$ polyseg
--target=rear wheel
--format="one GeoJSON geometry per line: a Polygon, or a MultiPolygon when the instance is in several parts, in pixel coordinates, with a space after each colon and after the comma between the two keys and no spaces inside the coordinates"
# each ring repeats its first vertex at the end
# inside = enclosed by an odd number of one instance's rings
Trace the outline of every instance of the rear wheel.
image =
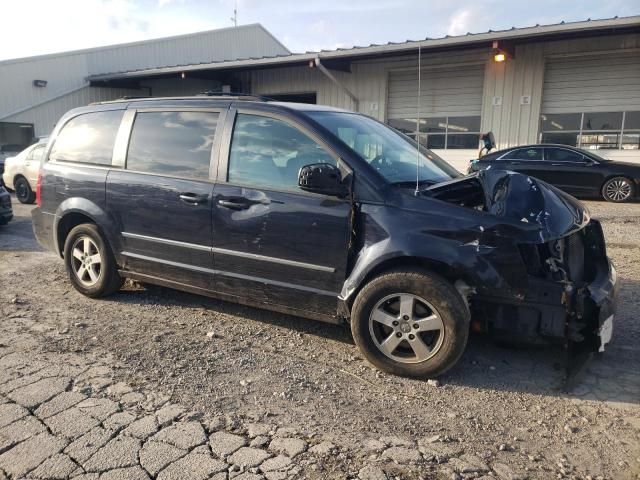
{"type": "Polygon", "coordinates": [[[30,204],[34,203],[36,195],[32,190],[26,178],[22,177],[18,177],[14,183],[15,190],[18,201],[24,204],[30,204]]]}
{"type": "Polygon", "coordinates": [[[634,194],[634,186],[631,180],[625,177],[615,177],[606,181],[602,188],[602,194],[605,200],[618,203],[630,200],[634,194]]]}
{"type": "Polygon", "coordinates": [[[379,369],[398,375],[417,377],[434,377],[442,374],[455,365],[466,347],[469,329],[469,313],[460,295],[451,284],[437,275],[416,271],[396,271],[384,274],[374,279],[361,290],[354,303],[351,320],[351,327],[354,340],[367,359],[379,369]]]}
{"type": "Polygon", "coordinates": [[[119,275],[113,254],[95,224],[82,224],[73,228],[69,233],[65,242],[64,253],[65,265],[70,279],[75,288],[81,293],[90,297],[98,297],[107,296],[118,290],[122,284],[122,280],[119,275]]]}

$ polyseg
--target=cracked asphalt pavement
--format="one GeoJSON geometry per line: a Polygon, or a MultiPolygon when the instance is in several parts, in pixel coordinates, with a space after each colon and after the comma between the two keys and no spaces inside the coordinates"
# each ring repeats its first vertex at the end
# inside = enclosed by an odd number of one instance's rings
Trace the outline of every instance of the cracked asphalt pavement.
{"type": "Polygon", "coordinates": [[[31,233],[30,208],[14,201],[15,220],[0,230],[0,479],[239,479],[407,479],[518,478],[640,479],[640,256],[640,203],[617,205],[588,201],[592,214],[602,220],[610,254],[617,266],[621,288],[613,339],[607,351],[589,364],[581,383],[567,394],[562,389],[562,352],[561,348],[499,347],[483,336],[473,336],[459,366],[436,381],[401,379],[376,371],[358,354],[347,329],[150,286],[127,283],[121,292],[108,299],[90,300],[75,292],[67,278],[60,258],[39,248],[31,233]]]}

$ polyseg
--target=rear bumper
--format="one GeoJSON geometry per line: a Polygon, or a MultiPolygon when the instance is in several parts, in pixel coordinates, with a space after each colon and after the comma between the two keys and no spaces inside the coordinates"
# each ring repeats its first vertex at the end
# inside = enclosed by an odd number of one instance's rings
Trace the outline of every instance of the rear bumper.
{"type": "Polygon", "coordinates": [[[44,249],[48,250],[55,251],[54,227],[55,215],[43,212],[39,206],[31,211],[34,234],[38,242],[44,249]]]}

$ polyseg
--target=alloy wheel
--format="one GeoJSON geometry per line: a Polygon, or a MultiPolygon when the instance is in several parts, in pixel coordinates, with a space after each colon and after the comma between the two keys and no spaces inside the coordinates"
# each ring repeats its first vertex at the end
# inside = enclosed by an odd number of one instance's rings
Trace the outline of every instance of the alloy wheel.
{"type": "Polygon", "coordinates": [[[369,320],[369,331],[374,344],[384,355],[393,360],[402,363],[418,363],[423,362],[434,356],[442,345],[445,333],[443,321],[434,306],[424,299],[416,295],[405,293],[399,293],[385,296],[372,309],[369,320]]]}
{"type": "Polygon", "coordinates": [[[629,181],[623,178],[619,178],[608,182],[605,188],[605,194],[607,198],[613,201],[617,202],[621,202],[627,200],[630,196],[632,191],[632,187],[629,181]]]}
{"type": "Polygon", "coordinates": [[[71,262],[74,274],[83,286],[88,287],[94,286],[98,281],[101,273],[102,259],[101,254],[95,242],[88,235],[82,235],[77,238],[72,247],[72,257],[71,262]]]}

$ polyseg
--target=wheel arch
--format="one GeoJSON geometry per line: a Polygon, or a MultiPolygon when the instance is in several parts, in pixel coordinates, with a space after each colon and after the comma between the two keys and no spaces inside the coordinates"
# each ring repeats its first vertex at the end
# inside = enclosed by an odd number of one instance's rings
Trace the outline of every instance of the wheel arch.
{"type": "Polygon", "coordinates": [[[21,172],[16,172],[13,177],[13,183],[15,187],[15,183],[18,179],[23,178],[26,180],[30,187],[32,187],[31,186],[26,176],[21,172]]]}
{"type": "Polygon", "coordinates": [[[76,226],[85,223],[95,224],[96,226],[114,255],[116,254],[118,245],[113,244],[116,238],[113,234],[113,228],[105,211],[96,204],[85,199],[77,198],[73,198],[65,201],[58,207],[55,217],[54,234],[55,251],[62,257],[66,239],[70,231],[76,226]]]}
{"type": "Polygon", "coordinates": [[[403,269],[410,270],[420,270],[427,273],[431,272],[438,275],[447,281],[456,289],[455,283],[460,280],[473,289],[473,280],[471,279],[461,271],[441,261],[427,257],[398,255],[382,260],[369,268],[357,283],[355,288],[350,289],[348,295],[342,298],[348,313],[350,313],[355,299],[364,286],[374,278],[390,271],[403,269]]]}

